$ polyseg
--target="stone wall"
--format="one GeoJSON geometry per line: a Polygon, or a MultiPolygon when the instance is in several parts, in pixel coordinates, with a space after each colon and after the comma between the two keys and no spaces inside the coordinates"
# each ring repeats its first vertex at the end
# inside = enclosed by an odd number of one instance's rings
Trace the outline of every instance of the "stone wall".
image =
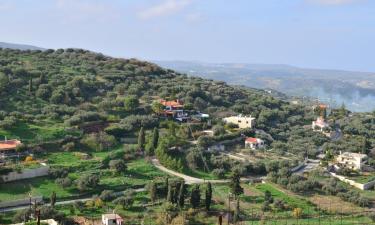
{"type": "Polygon", "coordinates": [[[343,176],[339,175],[338,175],[335,173],[330,172],[331,175],[336,178],[357,188],[363,190],[367,190],[374,187],[375,185],[375,180],[367,183],[361,184],[363,183],[359,183],[353,180],[351,180],[343,176]]]}
{"type": "MultiPolygon", "coordinates": [[[[15,201],[0,202],[0,212],[1,210],[1,209],[13,207],[22,206],[26,206],[30,204],[30,198],[24,198],[26,199],[13,200],[15,201]]],[[[43,197],[42,196],[38,196],[36,197],[32,197],[31,200],[32,203],[36,202],[39,203],[43,201],[43,197]]]]}
{"type": "Polygon", "coordinates": [[[48,175],[49,170],[49,166],[44,166],[34,169],[26,169],[21,172],[10,172],[9,174],[1,176],[1,179],[3,183],[8,182],[31,178],[44,176],[48,175]]]}

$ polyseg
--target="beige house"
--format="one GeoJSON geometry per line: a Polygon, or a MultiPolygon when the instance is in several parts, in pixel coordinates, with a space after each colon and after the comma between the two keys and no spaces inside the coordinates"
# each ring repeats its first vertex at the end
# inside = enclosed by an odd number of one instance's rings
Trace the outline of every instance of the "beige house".
{"type": "Polygon", "coordinates": [[[239,115],[235,116],[227,117],[223,119],[225,123],[232,123],[238,125],[238,127],[242,129],[247,128],[252,128],[254,125],[254,120],[256,119],[250,116],[239,115]]]}
{"type": "Polygon", "coordinates": [[[348,152],[344,152],[337,156],[336,161],[336,162],[339,167],[343,167],[348,168],[352,170],[356,170],[358,171],[362,170],[364,164],[367,162],[368,156],[364,154],[348,152]]]}
{"type": "Polygon", "coordinates": [[[320,132],[324,131],[324,129],[329,127],[329,125],[325,120],[323,117],[318,117],[317,120],[312,122],[312,129],[315,130],[322,131],[320,132]]]}
{"type": "Polygon", "coordinates": [[[123,219],[120,215],[112,213],[113,214],[103,214],[102,217],[102,224],[105,225],[123,225],[123,219]]]}

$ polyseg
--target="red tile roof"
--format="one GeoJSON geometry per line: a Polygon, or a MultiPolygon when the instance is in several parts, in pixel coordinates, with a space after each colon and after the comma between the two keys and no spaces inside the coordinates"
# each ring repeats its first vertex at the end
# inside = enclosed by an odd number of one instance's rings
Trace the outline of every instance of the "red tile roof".
{"type": "Polygon", "coordinates": [[[21,145],[21,141],[17,140],[9,140],[5,141],[0,141],[0,151],[3,150],[10,150],[15,149],[20,143],[21,145]]]}
{"type": "Polygon", "coordinates": [[[256,143],[257,143],[257,138],[249,137],[247,138],[246,138],[245,142],[256,143]]]}
{"type": "Polygon", "coordinates": [[[173,101],[160,100],[160,103],[165,106],[178,107],[183,107],[183,106],[179,100],[173,101]]]}

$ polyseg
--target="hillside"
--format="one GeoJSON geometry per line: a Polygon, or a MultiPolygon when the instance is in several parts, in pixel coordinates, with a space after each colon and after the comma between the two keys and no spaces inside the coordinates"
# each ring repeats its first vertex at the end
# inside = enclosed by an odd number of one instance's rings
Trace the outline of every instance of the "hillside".
{"type": "MultiPolygon", "coordinates": [[[[253,89],[233,87],[220,82],[182,75],[171,70],[163,69],[154,64],[131,59],[117,59],[83,50],[68,49],[64,50],[37,52],[25,52],[14,50],[0,50],[1,78],[0,89],[1,93],[0,100],[2,127],[11,126],[18,123],[29,122],[43,126],[43,124],[53,123],[77,126],[84,122],[100,120],[109,121],[113,123],[119,122],[127,116],[131,114],[145,115],[150,114],[150,104],[157,98],[178,98],[195,109],[206,112],[214,116],[239,113],[253,115],[265,123],[258,126],[274,132],[290,126],[281,125],[289,121],[288,117],[297,116],[304,118],[304,110],[298,107],[268,96],[265,92],[253,89]],[[139,98],[140,105],[127,112],[121,110],[127,98],[139,98]]],[[[17,134],[22,138],[29,138],[32,134],[23,135],[17,134]]],[[[304,124],[303,120],[296,120],[297,124],[304,124]]]]}
{"type": "Polygon", "coordinates": [[[319,99],[338,107],[344,102],[350,110],[360,112],[371,111],[375,109],[375,73],[332,70],[310,69],[295,67],[286,65],[227,63],[207,63],[183,61],[154,61],[162,66],[168,68],[194,76],[199,75],[209,79],[221,80],[233,84],[237,84],[244,85],[249,87],[265,89],[273,89],[294,96],[307,96],[319,99]]]}
{"type": "MultiPolygon", "coordinates": [[[[223,82],[188,76],[141,60],[115,58],[81,49],[64,49],[40,51],[24,51],[0,48],[0,142],[3,138],[20,140],[22,144],[0,151],[0,209],[6,211],[0,218],[0,224],[9,224],[22,221],[32,213],[29,208],[3,207],[15,200],[29,200],[29,196],[53,203],[52,207],[45,205],[40,206],[42,219],[51,218],[73,225],[72,218],[78,216],[99,220],[102,214],[114,210],[131,224],[139,224],[141,220],[148,224],[170,224],[172,220],[186,219],[191,224],[215,224],[217,216],[226,212],[228,197],[235,192],[239,205],[234,214],[238,220],[260,222],[288,218],[292,221],[329,221],[337,216],[337,211],[324,211],[332,202],[320,203],[321,199],[331,198],[335,205],[344,205],[349,208],[340,216],[348,223],[361,219],[364,223],[370,221],[369,215],[360,212],[370,207],[375,198],[372,192],[358,192],[330,178],[317,161],[325,165],[333,162],[334,156],[343,151],[371,153],[370,149],[375,145],[374,114],[350,114],[344,107],[334,111],[328,116],[324,107],[315,108],[289,103],[273,97],[263,90],[229,85],[223,82]],[[21,174],[27,170],[38,169],[49,166],[47,174],[34,178],[11,181],[4,178],[10,173],[21,174]],[[327,123],[323,131],[313,131],[310,123],[319,116],[327,116],[327,123]],[[225,116],[243,114],[229,122],[222,122],[225,116]],[[316,162],[306,166],[306,156],[316,162]],[[294,214],[302,209],[304,214],[303,218],[294,214]],[[321,160],[317,157],[323,152],[327,152],[321,160]],[[266,184],[252,184],[266,179],[266,184]],[[354,215],[350,209],[360,211],[354,215]],[[320,219],[323,210],[325,217],[320,219]]],[[[358,180],[371,180],[375,174],[371,173],[366,175],[356,174],[358,180]]],[[[375,161],[371,158],[368,165],[375,166],[375,161]]],[[[237,202],[233,198],[230,204],[234,206],[237,202]]]]}
{"type": "Polygon", "coordinates": [[[11,49],[26,50],[46,50],[43,48],[30,45],[18,44],[2,42],[0,42],[0,48],[5,48],[3,49],[7,48],[11,49]]]}

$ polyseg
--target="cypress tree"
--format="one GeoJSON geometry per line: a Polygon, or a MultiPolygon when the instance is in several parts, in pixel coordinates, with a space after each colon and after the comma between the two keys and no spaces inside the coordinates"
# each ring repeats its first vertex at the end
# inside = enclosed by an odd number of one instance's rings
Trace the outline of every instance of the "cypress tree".
{"type": "Polygon", "coordinates": [[[145,132],[143,127],[141,127],[141,128],[138,135],[138,147],[140,150],[144,150],[145,142],[145,132]]]}
{"type": "Polygon", "coordinates": [[[233,218],[233,222],[236,223],[239,219],[240,212],[240,208],[239,199],[238,200],[237,198],[236,205],[233,218]]]}
{"type": "Polygon", "coordinates": [[[234,171],[231,178],[230,189],[231,187],[231,193],[235,195],[235,197],[239,197],[237,196],[243,193],[243,189],[240,184],[240,176],[238,172],[236,171],[234,171]]]}
{"type": "Polygon", "coordinates": [[[198,208],[200,204],[200,198],[201,200],[200,191],[199,185],[196,184],[192,189],[190,202],[193,208],[198,208]]]}
{"type": "Polygon", "coordinates": [[[184,180],[182,180],[180,186],[178,197],[178,204],[180,208],[183,208],[184,207],[185,199],[186,189],[184,180]]]}
{"type": "Polygon", "coordinates": [[[159,136],[159,131],[157,127],[155,127],[153,131],[153,139],[152,141],[154,149],[156,149],[158,144],[159,136]]]}
{"type": "Polygon", "coordinates": [[[210,182],[209,181],[206,188],[205,197],[205,206],[207,211],[211,210],[210,209],[210,207],[212,199],[212,187],[210,182]]]}
{"type": "Polygon", "coordinates": [[[171,183],[169,183],[168,186],[167,197],[166,201],[169,202],[173,203],[172,202],[173,198],[173,188],[171,183]]]}
{"type": "Polygon", "coordinates": [[[54,208],[56,201],[56,193],[54,191],[51,193],[50,200],[50,204],[52,208],[54,208]]]}
{"type": "Polygon", "coordinates": [[[30,77],[29,82],[29,92],[32,93],[33,89],[33,84],[32,77],[30,77]]]}
{"type": "Polygon", "coordinates": [[[165,185],[164,190],[164,195],[166,195],[168,191],[169,181],[169,179],[168,176],[165,180],[165,182],[164,187],[165,185]]]}
{"type": "Polygon", "coordinates": [[[151,201],[153,204],[156,200],[156,192],[157,190],[156,185],[154,181],[151,181],[150,183],[149,192],[151,201]]]}

